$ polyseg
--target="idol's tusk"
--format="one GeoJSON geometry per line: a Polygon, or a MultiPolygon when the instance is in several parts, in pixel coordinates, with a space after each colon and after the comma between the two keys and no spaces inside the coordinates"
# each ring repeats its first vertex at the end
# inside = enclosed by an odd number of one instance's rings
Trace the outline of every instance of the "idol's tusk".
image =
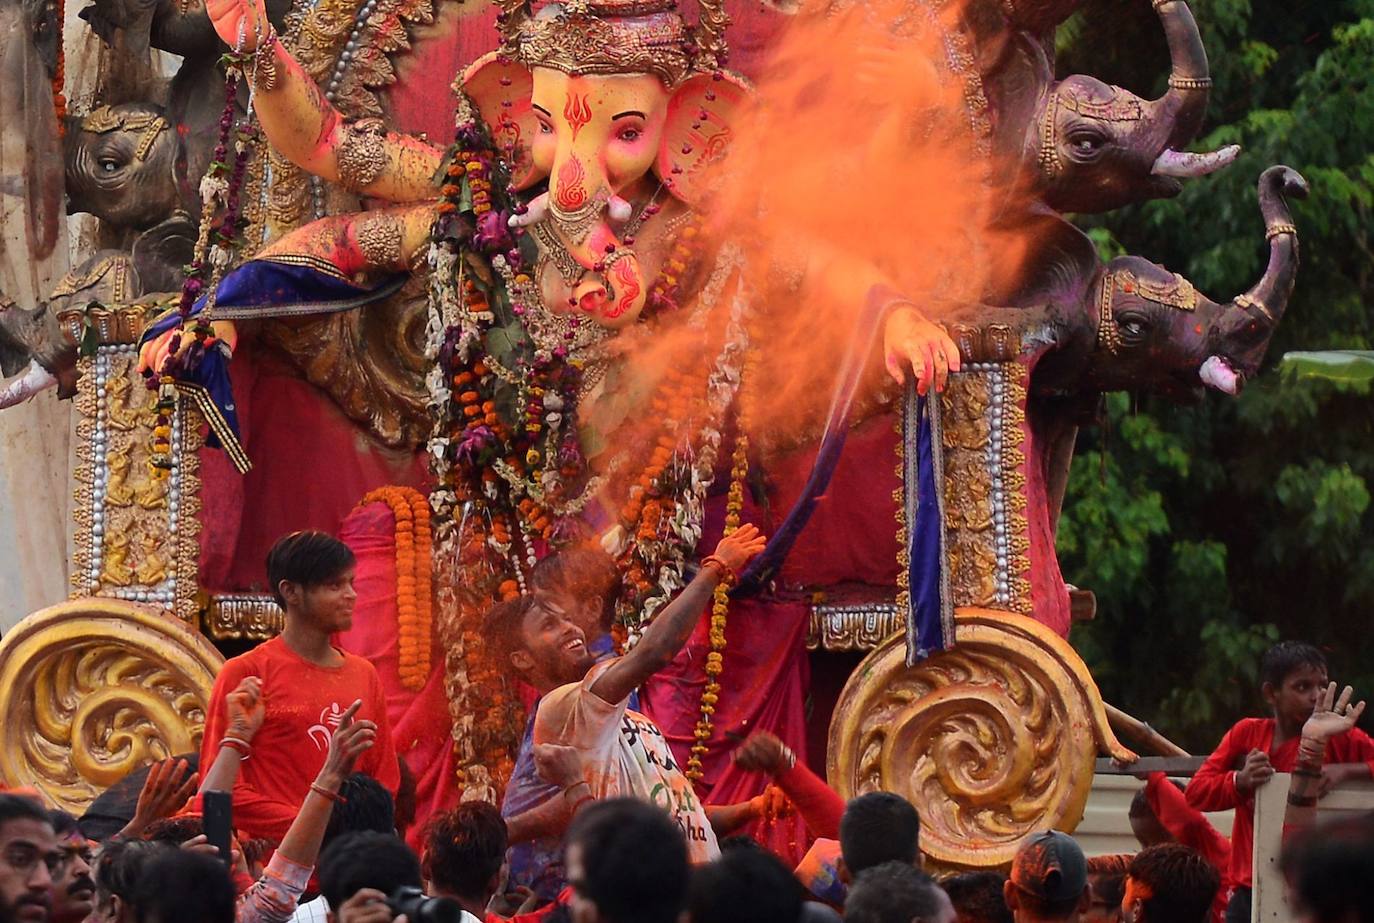
{"type": "Polygon", "coordinates": [[[522,214],[515,214],[511,216],[508,223],[513,228],[527,227],[543,220],[549,215],[549,193],[545,192],[531,200],[526,207],[526,211],[522,214]]]}

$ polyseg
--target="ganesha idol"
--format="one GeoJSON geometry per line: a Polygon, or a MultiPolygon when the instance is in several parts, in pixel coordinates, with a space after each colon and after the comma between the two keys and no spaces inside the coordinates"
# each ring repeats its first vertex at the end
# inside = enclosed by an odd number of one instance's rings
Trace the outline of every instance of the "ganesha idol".
{"type": "MultiPolygon", "coordinates": [[[[946,842],[996,840],[985,862],[950,848],[943,860],[996,865],[1035,824],[1071,823],[1087,792],[1081,768],[1056,774],[1055,749],[1072,736],[1074,758],[1103,748],[1122,758],[1091,679],[1065,642],[1071,603],[1053,552],[1053,534],[1082,398],[1127,385],[1181,392],[1205,382],[1233,392],[1256,370],[1291,288],[1297,242],[1282,198],[1303,188],[1293,171],[1266,173],[1262,202],[1274,253],[1264,283],[1226,306],[1204,300],[1185,281],[1134,257],[1102,268],[1086,238],[1043,208],[1032,209],[1044,249],[984,304],[960,306],[948,331],[923,315],[876,267],[852,259],[843,288],[861,319],[817,446],[760,465],[758,354],[768,351],[769,309],[812,283],[804,245],[793,267],[757,267],[703,212],[713,173],[748,99],[745,82],[722,69],[724,15],[709,2],[690,28],[668,0],[579,0],[534,11],[515,1],[502,7],[503,48],[471,65],[456,84],[455,140],[444,150],[371,121],[345,122],[277,40],[257,0],[210,0],[206,7],[224,42],[254,55],[247,68],[259,121],[274,149],[307,171],[388,206],[319,220],[268,244],[195,306],[214,326],[216,344],[181,384],[214,398],[215,434],[234,451],[234,404],[224,366],[240,321],[367,310],[417,275],[426,276],[436,603],[458,776],[474,792],[504,785],[523,726],[522,708],[479,628],[493,601],[525,592],[533,566],[561,549],[596,543],[618,563],[616,642],[627,643],[686,581],[701,546],[748,518],[774,537],[730,601],[719,599],[679,659],[644,690],[644,702],[712,803],[731,803],[763,784],[730,764],[727,738],[768,727],[801,751],[807,734],[809,600],[787,587],[852,583],[903,588],[912,639],[888,621],[870,626],[873,665],[837,708],[830,740],[832,780],[847,792],[897,783],[917,801],[946,842]],[[888,414],[849,428],[858,407],[876,405],[868,367],[908,380],[901,440],[888,414]],[[966,660],[933,659],[919,683],[902,669],[957,640],[966,660]],[[1084,705],[1059,702],[1069,686],[1084,690],[1084,705]]],[[[1177,190],[1154,174],[1161,162],[1175,173],[1206,82],[1205,59],[1183,2],[1157,0],[1176,53],[1178,91],[1147,113],[1104,85],[1042,80],[1013,147],[1064,152],[1030,167],[1082,179],[1073,189],[1112,188],[1104,207],[1177,190]],[[1089,152],[1073,145],[1097,117],[1115,133],[1089,152]],[[1164,124],[1186,108],[1190,126],[1164,124]]],[[[191,338],[189,321],[171,315],[149,326],[141,360],[154,371],[191,338]]],[[[798,823],[778,822],[774,846],[797,845],[798,823]]],[[[1066,188],[1030,178],[1044,199],[1070,200],[1066,188]]]]}

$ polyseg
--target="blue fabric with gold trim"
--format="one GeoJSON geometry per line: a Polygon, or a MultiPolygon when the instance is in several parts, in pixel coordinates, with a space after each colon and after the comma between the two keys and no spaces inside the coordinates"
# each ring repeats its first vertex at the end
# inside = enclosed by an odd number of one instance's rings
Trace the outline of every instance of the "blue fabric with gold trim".
{"type": "MultiPolygon", "coordinates": [[[[214,320],[235,320],[328,314],[355,309],[395,294],[407,280],[404,274],[393,275],[371,285],[355,283],[326,261],[306,256],[285,255],[248,261],[227,274],[218,286],[213,315],[214,320]]],[[[239,423],[228,372],[228,357],[223,350],[209,350],[186,379],[176,381],[178,390],[195,398],[211,427],[208,445],[225,448],[241,472],[251,466],[239,443],[239,423]]],[[[143,331],[141,345],[181,325],[180,317],[174,309],[158,318],[143,331]]],[[[200,316],[208,297],[203,295],[192,307],[192,316],[200,316]]]]}

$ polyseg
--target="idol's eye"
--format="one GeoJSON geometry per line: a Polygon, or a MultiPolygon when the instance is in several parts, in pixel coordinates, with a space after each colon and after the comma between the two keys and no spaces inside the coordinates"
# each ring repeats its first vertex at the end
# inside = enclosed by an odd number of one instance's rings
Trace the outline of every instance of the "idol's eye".
{"type": "Polygon", "coordinates": [[[1118,319],[1119,330],[1124,340],[1129,341],[1140,341],[1148,331],[1148,324],[1144,318],[1136,315],[1125,315],[1118,319]]]}
{"type": "Polygon", "coordinates": [[[539,125],[540,134],[553,135],[553,129],[550,123],[540,120],[539,125]]]}
{"type": "Polygon", "coordinates": [[[1093,131],[1076,131],[1070,133],[1067,139],[1073,153],[1081,157],[1090,157],[1096,155],[1101,149],[1105,142],[1101,135],[1093,131]]]}
{"type": "Polygon", "coordinates": [[[101,172],[105,174],[110,174],[116,172],[120,167],[120,163],[115,159],[108,157],[102,157],[98,159],[97,164],[101,172]]]}
{"type": "Polygon", "coordinates": [[[642,131],[636,127],[627,127],[620,130],[617,136],[620,141],[628,143],[632,143],[638,140],[642,135],[642,131]]]}

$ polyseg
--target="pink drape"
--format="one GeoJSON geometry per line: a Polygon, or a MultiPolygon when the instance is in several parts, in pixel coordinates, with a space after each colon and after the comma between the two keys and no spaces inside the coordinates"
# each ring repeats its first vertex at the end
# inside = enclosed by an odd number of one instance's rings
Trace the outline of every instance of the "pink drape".
{"type": "Polygon", "coordinates": [[[403,688],[398,673],[398,611],[396,601],[394,516],[385,503],[370,503],[348,514],[338,535],[357,555],[356,587],[358,598],[352,627],[337,638],[342,648],[370,660],[376,668],[387,696],[388,717],[396,750],[416,777],[416,822],[407,833],[407,842],[418,851],[424,825],[431,815],[456,805],[460,794],[455,781],[451,727],[444,685],[441,650],[436,637],[433,641],[434,660],[429,678],[419,692],[403,688]]]}

